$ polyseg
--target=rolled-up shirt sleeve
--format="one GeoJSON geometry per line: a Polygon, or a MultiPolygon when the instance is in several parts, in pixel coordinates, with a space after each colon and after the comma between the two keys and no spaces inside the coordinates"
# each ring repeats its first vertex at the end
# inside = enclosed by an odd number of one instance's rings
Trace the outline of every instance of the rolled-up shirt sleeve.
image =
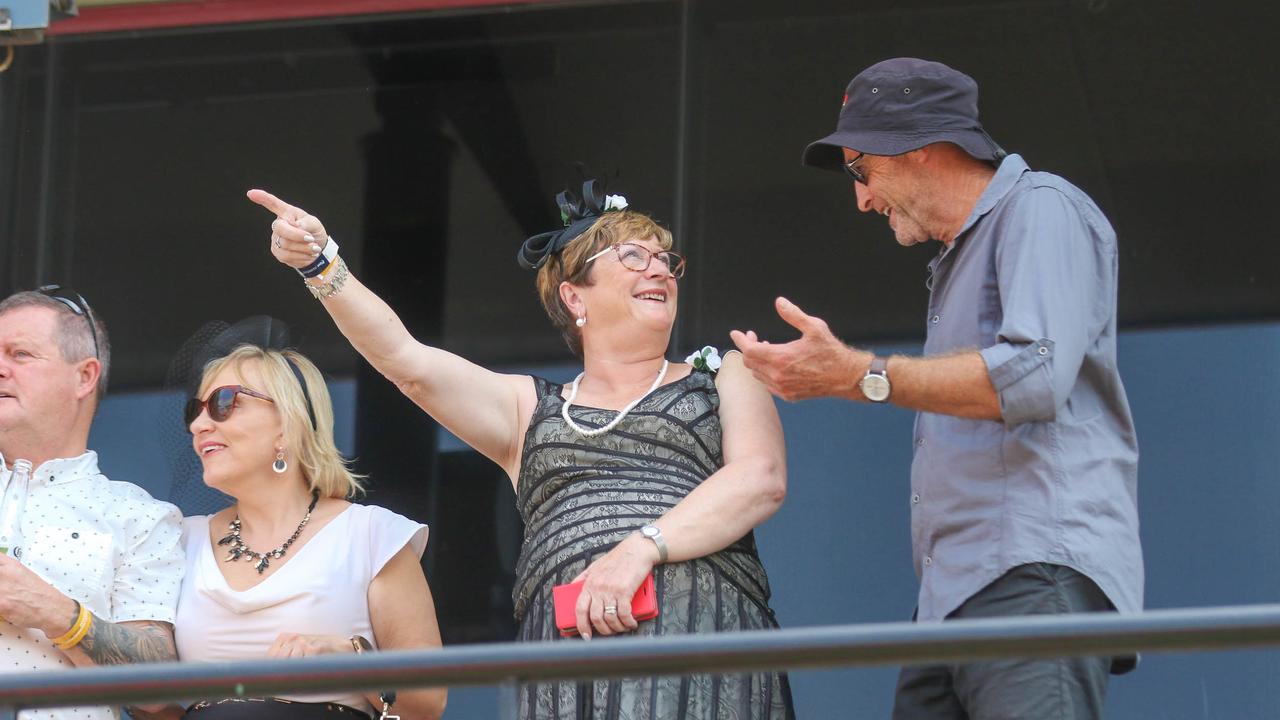
{"type": "Polygon", "coordinates": [[[1054,420],[1075,386],[1086,353],[1104,328],[1106,302],[1114,297],[1115,248],[1110,229],[1094,226],[1078,206],[1054,188],[1038,187],[1018,198],[1002,234],[995,261],[1002,314],[995,344],[981,350],[992,383],[999,397],[1003,422],[1011,427],[1030,422],[1054,420]]]}

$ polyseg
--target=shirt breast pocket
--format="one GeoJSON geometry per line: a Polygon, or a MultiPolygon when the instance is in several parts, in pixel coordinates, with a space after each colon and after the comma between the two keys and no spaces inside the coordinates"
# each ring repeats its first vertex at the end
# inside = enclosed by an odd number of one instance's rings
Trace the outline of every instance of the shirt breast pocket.
{"type": "Polygon", "coordinates": [[[84,528],[50,525],[41,525],[28,532],[22,559],[24,564],[38,573],[49,583],[70,597],[85,603],[90,610],[102,617],[109,617],[110,609],[109,599],[114,577],[113,534],[84,528]]]}

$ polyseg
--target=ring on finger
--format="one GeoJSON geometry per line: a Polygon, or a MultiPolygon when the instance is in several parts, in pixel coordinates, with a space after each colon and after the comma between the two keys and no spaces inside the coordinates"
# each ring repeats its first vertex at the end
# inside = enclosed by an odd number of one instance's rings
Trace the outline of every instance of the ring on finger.
{"type": "Polygon", "coordinates": [[[280,236],[274,234],[273,237],[275,247],[282,249],[282,242],[280,236]]]}
{"type": "Polygon", "coordinates": [[[603,614],[616,615],[617,613],[617,606],[613,605],[608,605],[603,608],[603,614]]]}

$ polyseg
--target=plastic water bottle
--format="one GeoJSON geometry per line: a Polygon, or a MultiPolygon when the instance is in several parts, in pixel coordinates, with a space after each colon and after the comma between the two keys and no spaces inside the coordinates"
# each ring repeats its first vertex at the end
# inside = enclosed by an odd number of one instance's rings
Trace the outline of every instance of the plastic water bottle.
{"type": "Polygon", "coordinates": [[[24,543],[21,531],[21,520],[24,512],[29,490],[29,482],[32,470],[32,463],[24,459],[16,459],[13,464],[13,469],[0,501],[0,552],[21,560],[24,543]]]}

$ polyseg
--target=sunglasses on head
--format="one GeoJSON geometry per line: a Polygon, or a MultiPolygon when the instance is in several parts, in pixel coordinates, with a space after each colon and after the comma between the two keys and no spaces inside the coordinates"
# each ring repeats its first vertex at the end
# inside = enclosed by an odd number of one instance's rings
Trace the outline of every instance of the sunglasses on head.
{"type": "Polygon", "coordinates": [[[45,296],[60,302],[77,315],[85,318],[91,332],[94,349],[94,358],[101,358],[95,320],[90,307],[86,299],[73,289],[56,284],[40,286],[36,291],[45,296]]]}
{"type": "Polygon", "coordinates": [[[236,405],[236,396],[242,394],[269,402],[274,403],[273,399],[263,394],[246,387],[238,385],[229,385],[216,388],[209,393],[207,399],[192,398],[187,401],[184,413],[184,420],[189,429],[193,421],[206,409],[211,420],[218,422],[226,421],[231,415],[236,405]]]}

